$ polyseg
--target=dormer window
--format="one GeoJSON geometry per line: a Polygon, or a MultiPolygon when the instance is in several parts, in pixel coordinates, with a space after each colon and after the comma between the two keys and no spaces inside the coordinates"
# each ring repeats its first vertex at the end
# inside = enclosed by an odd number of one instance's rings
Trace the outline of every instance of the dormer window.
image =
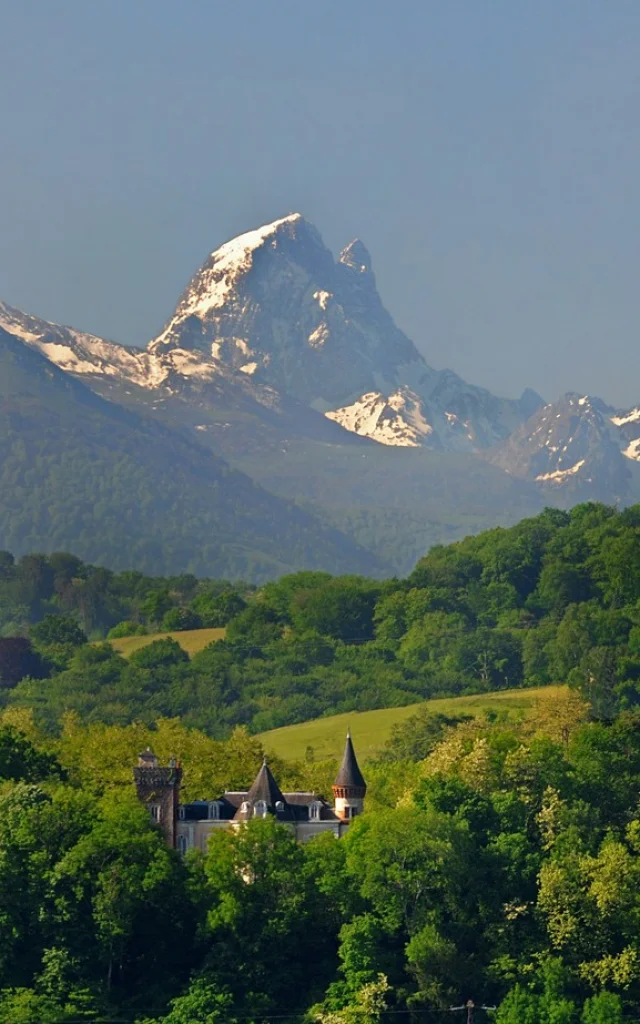
{"type": "Polygon", "coordinates": [[[249,814],[251,809],[251,804],[247,801],[243,801],[240,810],[242,814],[249,814]]]}
{"type": "Polygon", "coordinates": [[[208,820],[220,820],[220,801],[212,801],[208,803],[208,820]]]}
{"type": "Polygon", "coordinates": [[[267,803],[262,800],[257,800],[254,806],[254,816],[262,818],[266,817],[267,813],[267,803]]]}
{"type": "Polygon", "coordinates": [[[309,806],[309,819],[312,821],[317,821],[321,820],[322,805],[320,801],[313,801],[309,806]]]}

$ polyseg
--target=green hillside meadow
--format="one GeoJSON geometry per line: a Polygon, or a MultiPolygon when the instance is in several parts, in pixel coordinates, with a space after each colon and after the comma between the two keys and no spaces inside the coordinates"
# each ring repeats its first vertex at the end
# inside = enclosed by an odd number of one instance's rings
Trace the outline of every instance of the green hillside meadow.
{"type": "Polygon", "coordinates": [[[209,628],[190,630],[158,633],[142,636],[135,636],[116,639],[110,641],[115,650],[126,657],[156,641],[170,638],[178,642],[184,651],[191,656],[201,651],[209,644],[225,637],[225,628],[209,628]]]}
{"type": "MultiPolygon", "coordinates": [[[[316,760],[340,756],[343,750],[346,731],[351,729],[359,758],[364,761],[375,756],[383,747],[390,735],[393,726],[406,720],[425,704],[419,703],[406,706],[343,714],[318,719],[265,732],[258,736],[266,749],[285,759],[303,759],[308,748],[312,746],[316,760]]],[[[425,702],[433,712],[450,715],[465,714],[480,716],[491,710],[507,712],[513,718],[534,716],[540,696],[551,697],[567,690],[565,686],[548,686],[524,690],[517,689],[464,697],[437,699],[425,702]]]]}

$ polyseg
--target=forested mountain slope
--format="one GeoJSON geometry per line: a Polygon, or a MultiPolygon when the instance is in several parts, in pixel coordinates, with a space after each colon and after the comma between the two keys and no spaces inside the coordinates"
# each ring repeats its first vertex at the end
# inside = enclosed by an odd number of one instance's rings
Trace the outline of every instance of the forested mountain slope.
{"type": "Polygon", "coordinates": [[[71,549],[82,557],[118,568],[135,568],[157,573],[190,570],[199,574],[262,579],[296,568],[330,567],[335,571],[380,571],[379,562],[340,533],[289,503],[269,494],[187,436],[102,399],[22,341],[0,329],[0,546],[18,554],[33,550],[71,549]]]}

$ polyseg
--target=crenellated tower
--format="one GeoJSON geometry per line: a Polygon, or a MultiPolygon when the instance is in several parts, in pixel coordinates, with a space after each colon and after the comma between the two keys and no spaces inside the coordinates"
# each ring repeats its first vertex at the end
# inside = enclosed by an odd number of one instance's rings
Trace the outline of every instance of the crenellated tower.
{"type": "Polygon", "coordinates": [[[344,822],[349,822],[363,811],[366,792],[366,783],[358,765],[350,733],[348,732],[341,766],[333,786],[334,802],[334,809],[337,816],[344,822]]]}
{"type": "Polygon", "coordinates": [[[182,769],[173,757],[165,768],[160,766],[158,758],[149,747],[139,755],[137,766],[132,769],[138,797],[148,808],[153,821],[160,826],[168,843],[173,849],[176,845],[176,838],[182,769]]]}

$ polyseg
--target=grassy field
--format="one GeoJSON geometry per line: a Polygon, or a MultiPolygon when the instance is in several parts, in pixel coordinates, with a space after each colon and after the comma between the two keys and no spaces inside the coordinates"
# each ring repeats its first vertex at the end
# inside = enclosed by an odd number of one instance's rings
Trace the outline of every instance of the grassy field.
{"type": "Polygon", "coordinates": [[[125,657],[155,641],[169,637],[174,638],[190,656],[200,651],[212,642],[222,639],[226,633],[224,628],[203,629],[129,637],[109,641],[115,649],[125,657]]]}
{"type": "MultiPolygon", "coordinates": [[[[414,714],[423,704],[414,704],[408,706],[370,711],[359,713],[355,712],[317,719],[263,733],[259,736],[267,750],[283,758],[296,759],[304,757],[307,747],[313,747],[316,759],[341,756],[347,727],[351,729],[358,756],[363,761],[374,756],[384,746],[393,726],[414,714]]],[[[433,712],[470,714],[478,716],[491,709],[507,711],[514,716],[528,716],[535,712],[539,699],[563,692],[565,688],[560,686],[533,689],[517,689],[465,697],[438,699],[427,702],[433,712]]]]}

